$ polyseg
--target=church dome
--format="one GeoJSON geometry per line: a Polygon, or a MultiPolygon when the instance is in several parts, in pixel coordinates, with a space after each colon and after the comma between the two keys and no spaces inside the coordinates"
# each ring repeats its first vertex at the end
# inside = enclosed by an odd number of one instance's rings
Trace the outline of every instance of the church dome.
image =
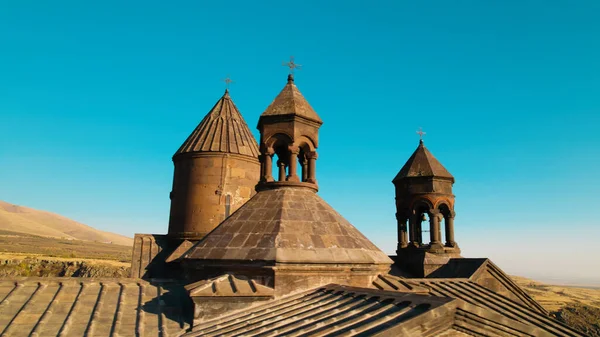
{"type": "Polygon", "coordinates": [[[242,116],[230,97],[228,90],[224,94],[185,141],[175,154],[174,157],[189,153],[218,152],[243,155],[258,158],[259,152],[258,146],[255,139],[242,116]]]}

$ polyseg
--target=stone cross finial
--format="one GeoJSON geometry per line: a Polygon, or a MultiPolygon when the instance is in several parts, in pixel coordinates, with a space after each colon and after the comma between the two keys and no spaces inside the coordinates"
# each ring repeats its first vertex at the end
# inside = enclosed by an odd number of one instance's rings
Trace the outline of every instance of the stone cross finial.
{"type": "Polygon", "coordinates": [[[423,140],[423,136],[427,133],[423,131],[422,132],[422,128],[420,126],[419,129],[416,133],[420,136],[420,141],[422,142],[423,140]]]}
{"type": "Polygon", "coordinates": [[[294,62],[294,56],[291,56],[289,62],[283,62],[282,66],[286,66],[290,68],[290,75],[293,75],[294,73],[294,69],[298,69],[299,70],[301,69],[301,65],[294,62]]]}
{"type": "Polygon", "coordinates": [[[226,86],[226,90],[230,89],[229,88],[229,85],[234,82],[229,76],[228,74],[227,77],[224,79],[222,80],[225,82],[226,86]]]}

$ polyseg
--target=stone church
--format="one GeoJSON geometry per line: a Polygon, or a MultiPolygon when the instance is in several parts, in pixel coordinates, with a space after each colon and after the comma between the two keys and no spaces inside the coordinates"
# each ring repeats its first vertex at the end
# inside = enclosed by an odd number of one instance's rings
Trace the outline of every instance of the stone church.
{"type": "Polygon", "coordinates": [[[397,254],[389,257],[319,196],[318,165],[319,129],[324,122],[296,87],[293,75],[289,75],[282,90],[260,116],[258,124],[260,139],[256,141],[227,90],[173,155],[174,171],[168,234],[135,234],[131,279],[24,278],[0,282],[0,336],[435,336],[583,336],[555,320],[488,258],[463,258],[454,233],[454,178],[425,146],[422,140],[392,181],[395,190],[397,237],[397,254]]]}

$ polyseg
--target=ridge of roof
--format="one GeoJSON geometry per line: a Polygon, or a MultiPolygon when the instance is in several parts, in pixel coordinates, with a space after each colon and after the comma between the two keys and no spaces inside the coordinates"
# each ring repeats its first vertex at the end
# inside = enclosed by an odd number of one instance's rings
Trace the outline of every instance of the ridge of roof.
{"type": "Polygon", "coordinates": [[[273,288],[268,287],[257,283],[254,280],[243,277],[230,274],[226,274],[207,280],[198,281],[184,287],[191,297],[245,297],[249,296],[253,297],[260,296],[273,296],[274,292],[273,288]]]}
{"type": "Polygon", "coordinates": [[[219,152],[243,155],[258,158],[259,152],[258,145],[247,124],[236,106],[230,96],[227,89],[224,94],[216,103],[213,107],[188,137],[174,155],[174,157],[186,153],[219,152]]]}
{"type": "Polygon", "coordinates": [[[507,289],[511,292],[524,303],[528,304],[532,309],[537,311],[543,314],[548,315],[548,311],[536,301],[526,292],[508,276],[505,272],[492,262],[490,259],[486,258],[485,261],[476,273],[473,274],[469,279],[473,281],[479,283],[477,279],[483,272],[487,271],[489,275],[495,278],[507,289]]]}
{"type": "Polygon", "coordinates": [[[353,335],[376,336],[388,336],[407,335],[416,336],[433,335],[439,328],[437,324],[423,324],[443,315],[453,316],[457,303],[456,299],[416,294],[386,291],[333,284],[329,284],[298,293],[285,296],[251,308],[238,310],[226,315],[195,325],[194,330],[182,336],[189,337],[212,335],[221,335],[228,333],[239,335],[243,332],[247,333],[268,332],[275,336],[283,336],[301,332],[303,336],[321,336],[328,334],[340,335],[351,330],[353,335]]]}
{"type": "Polygon", "coordinates": [[[393,182],[406,178],[421,177],[433,177],[448,178],[454,180],[454,178],[450,173],[433,155],[424,145],[423,141],[421,140],[417,148],[410,157],[393,180],[393,182]]]}
{"type": "Polygon", "coordinates": [[[418,279],[408,279],[405,281],[421,286],[430,288],[430,295],[437,296],[455,298],[464,301],[467,305],[471,305],[482,308],[503,316],[508,319],[533,327],[541,328],[546,335],[557,336],[582,336],[581,334],[564,324],[554,319],[550,316],[531,307],[515,301],[507,297],[497,293],[485,287],[470,279],[436,278],[422,278],[418,279]]]}
{"type": "Polygon", "coordinates": [[[296,86],[292,75],[288,75],[288,82],[262,114],[260,117],[274,116],[293,115],[300,116],[319,123],[323,123],[321,119],[310,105],[296,86]]]}

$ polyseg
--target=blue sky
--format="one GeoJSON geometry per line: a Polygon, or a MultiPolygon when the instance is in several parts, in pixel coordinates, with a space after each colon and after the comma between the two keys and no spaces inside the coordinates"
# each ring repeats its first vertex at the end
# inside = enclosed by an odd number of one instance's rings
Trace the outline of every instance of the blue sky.
{"type": "Polygon", "coordinates": [[[594,1],[307,1],[303,2],[251,1],[126,1],[80,2],[5,1],[0,4],[0,200],[59,213],[94,227],[131,236],[135,233],[165,233],[167,226],[173,166],[170,157],[225,90],[222,78],[232,76],[231,95],[255,134],[258,117],[285,84],[287,70],[280,64],[292,55],[302,65],[295,82],[325,123],[322,127],[317,171],[322,197],[389,254],[395,250],[396,228],[392,179],[418,144],[417,127],[426,130],[425,144],[456,178],[456,238],[466,257],[490,257],[508,272],[540,279],[600,283],[600,222],[597,215],[600,155],[600,2],[594,1]]]}

